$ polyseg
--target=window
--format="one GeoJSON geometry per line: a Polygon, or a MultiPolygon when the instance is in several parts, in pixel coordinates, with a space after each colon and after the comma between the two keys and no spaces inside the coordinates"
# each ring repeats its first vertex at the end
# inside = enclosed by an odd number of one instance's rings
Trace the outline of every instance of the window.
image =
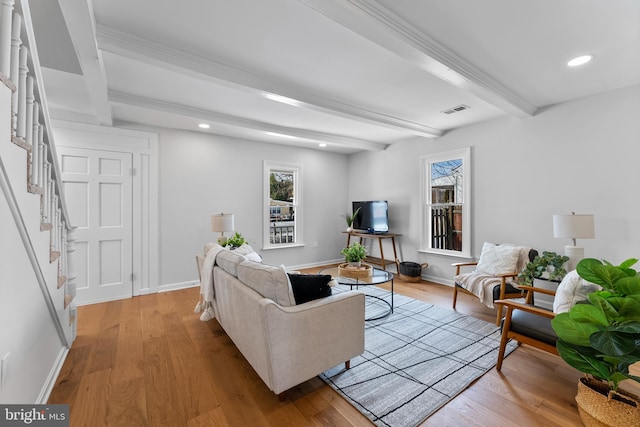
{"type": "Polygon", "coordinates": [[[463,257],[470,257],[470,162],[470,147],[431,155],[421,158],[422,192],[422,246],[424,251],[439,253],[463,257]]]}
{"type": "Polygon", "coordinates": [[[291,246],[298,246],[302,244],[300,191],[302,170],[301,166],[289,164],[264,161],[264,224],[263,245],[264,249],[291,246]]]}

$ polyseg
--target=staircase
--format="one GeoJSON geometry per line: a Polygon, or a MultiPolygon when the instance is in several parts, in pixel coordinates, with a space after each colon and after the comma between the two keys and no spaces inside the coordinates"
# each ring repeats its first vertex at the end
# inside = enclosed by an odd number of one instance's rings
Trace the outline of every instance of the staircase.
{"type": "MultiPolygon", "coordinates": [[[[15,259],[3,259],[3,268],[2,277],[21,277],[20,282],[10,286],[38,287],[44,301],[31,302],[36,306],[45,305],[62,347],[68,349],[75,338],[76,310],[73,300],[75,293],[75,276],[69,272],[70,254],[73,250],[73,231],[62,194],[63,190],[39,63],[27,0],[0,0],[0,204],[6,199],[9,213],[3,221],[3,231],[13,227],[18,231],[6,234],[20,236],[15,238],[15,259]],[[18,259],[27,259],[33,271],[10,271],[19,264],[18,259]]],[[[0,348],[0,359],[5,351],[14,358],[21,358],[21,350],[0,348]]],[[[14,292],[15,298],[19,300],[23,291],[14,292]]],[[[21,319],[16,318],[16,326],[20,326],[21,319]]],[[[40,392],[38,398],[42,399],[46,392],[40,392]]],[[[15,304],[25,304],[17,300],[15,304]]]]}

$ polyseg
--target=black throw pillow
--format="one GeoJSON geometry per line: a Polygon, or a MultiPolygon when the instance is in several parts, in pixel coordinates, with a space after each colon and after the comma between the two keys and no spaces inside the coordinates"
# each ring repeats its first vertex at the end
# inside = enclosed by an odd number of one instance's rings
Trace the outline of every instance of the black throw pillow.
{"type": "Polygon", "coordinates": [[[297,305],[300,304],[317,299],[323,298],[331,295],[331,288],[328,284],[332,277],[330,275],[292,274],[288,274],[290,280],[295,300],[297,305]]]}

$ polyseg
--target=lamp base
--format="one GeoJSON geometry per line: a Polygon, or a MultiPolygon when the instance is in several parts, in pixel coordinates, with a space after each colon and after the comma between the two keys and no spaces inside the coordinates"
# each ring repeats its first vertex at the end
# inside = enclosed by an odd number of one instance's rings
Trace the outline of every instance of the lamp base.
{"type": "Polygon", "coordinates": [[[577,263],[584,258],[584,248],[575,246],[565,246],[564,251],[565,249],[565,255],[569,257],[569,261],[567,263],[567,271],[575,270],[577,263]]]}

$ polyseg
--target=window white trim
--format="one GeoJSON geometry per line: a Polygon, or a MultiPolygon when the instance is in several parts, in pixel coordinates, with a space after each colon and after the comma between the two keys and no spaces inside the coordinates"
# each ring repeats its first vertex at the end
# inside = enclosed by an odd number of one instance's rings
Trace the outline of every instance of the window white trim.
{"type": "Polygon", "coordinates": [[[471,149],[468,147],[459,149],[427,155],[420,158],[420,175],[421,179],[420,183],[421,201],[421,252],[426,252],[457,257],[471,258],[471,184],[471,149]],[[431,208],[433,204],[432,197],[431,172],[433,164],[456,159],[462,159],[462,244],[461,250],[453,250],[434,248],[432,242],[432,233],[431,208]]]}
{"type": "Polygon", "coordinates": [[[304,245],[303,240],[302,226],[303,216],[302,191],[302,165],[293,163],[289,163],[265,160],[263,163],[263,242],[262,249],[266,250],[278,248],[299,247],[304,245]],[[270,176],[272,170],[276,170],[293,173],[294,177],[294,188],[293,205],[295,214],[293,220],[293,241],[285,243],[271,243],[270,236],[272,224],[271,220],[270,191],[270,176]]]}

